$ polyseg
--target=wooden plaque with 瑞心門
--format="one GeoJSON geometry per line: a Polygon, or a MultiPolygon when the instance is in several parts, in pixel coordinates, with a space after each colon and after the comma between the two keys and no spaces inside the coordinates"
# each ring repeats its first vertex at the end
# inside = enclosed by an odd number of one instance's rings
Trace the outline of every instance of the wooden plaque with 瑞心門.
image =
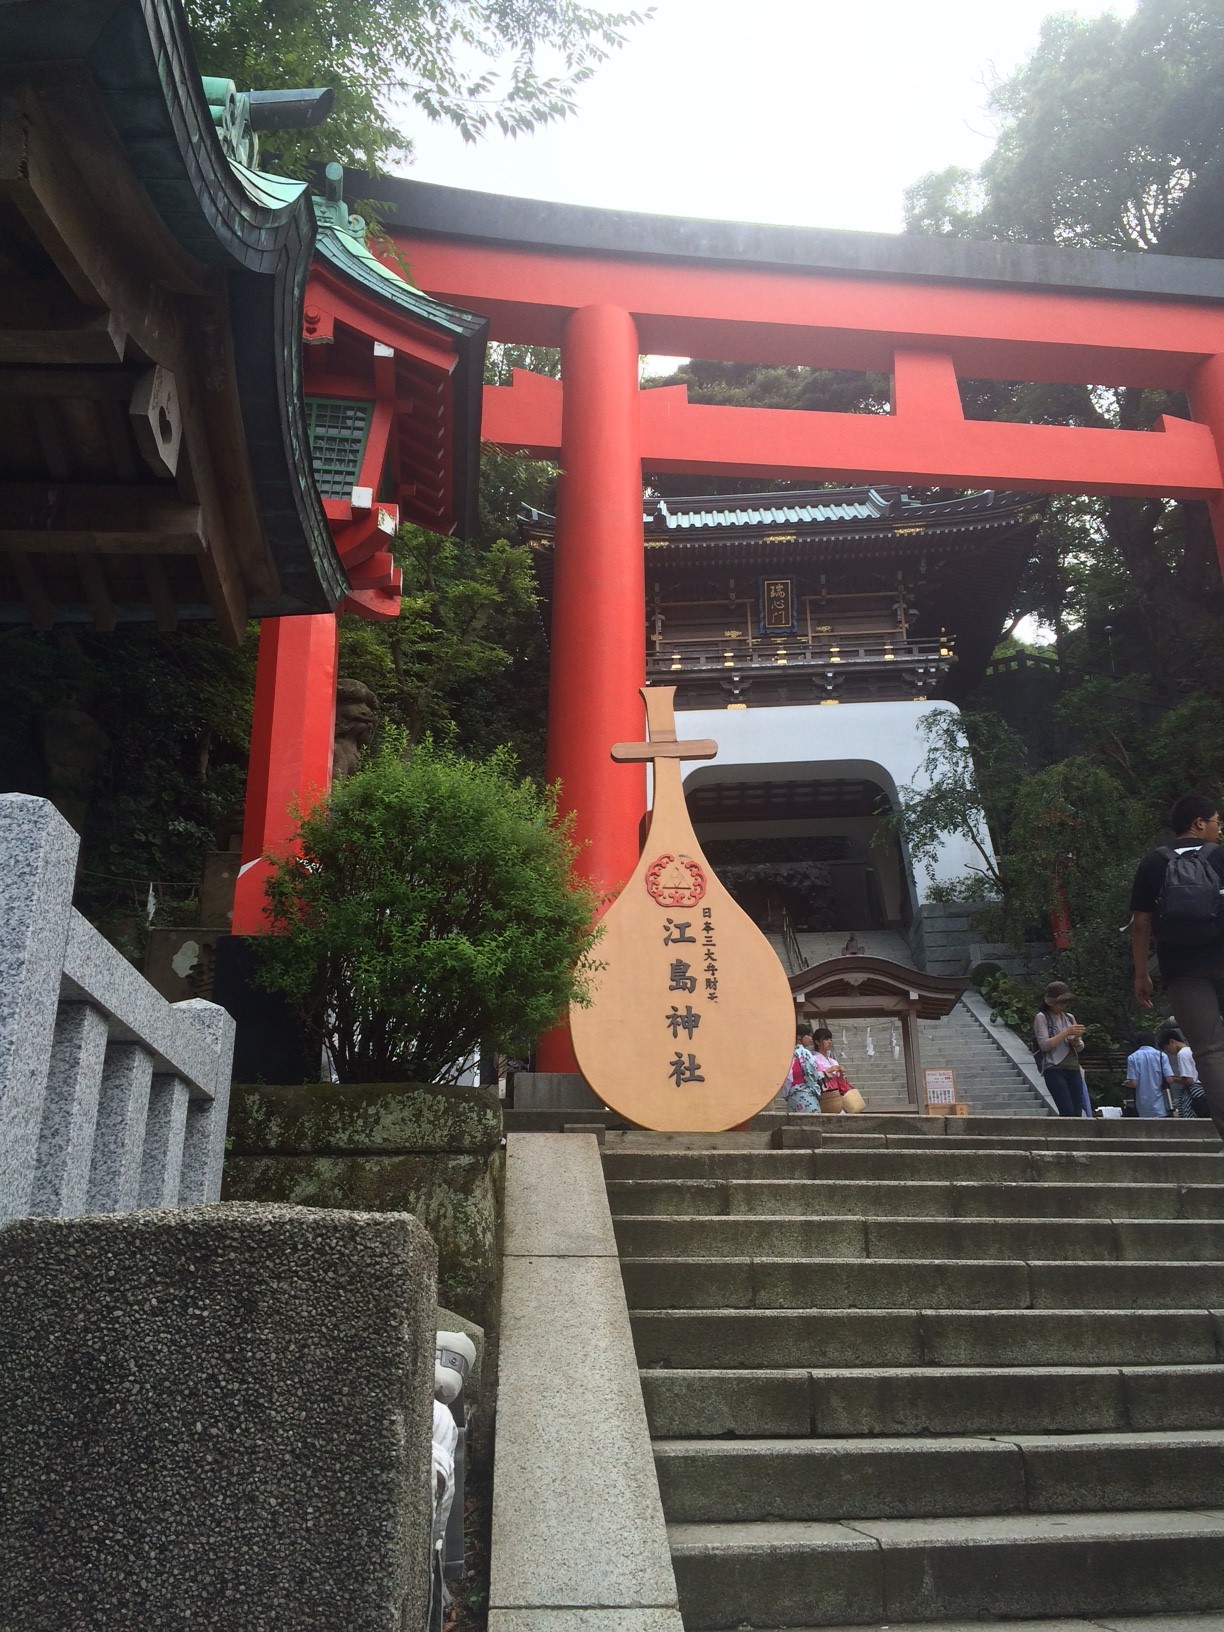
{"type": "Polygon", "coordinates": [[[671,687],[644,687],[650,742],[614,746],[613,758],[654,762],[654,797],[647,839],[635,872],[601,920],[604,932],[593,951],[598,967],[591,978],[589,1006],[572,1005],[569,1026],[580,1069],[597,1097],[629,1120],[659,1131],[715,1131],[733,1127],[762,1109],[776,1095],[789,1070],[794,1045],[795,1009],[787,978],[773,947],[712,872],[691,825],[681,786],[680,759],[714,757],[714,742],[676,742],[671,687]]]}

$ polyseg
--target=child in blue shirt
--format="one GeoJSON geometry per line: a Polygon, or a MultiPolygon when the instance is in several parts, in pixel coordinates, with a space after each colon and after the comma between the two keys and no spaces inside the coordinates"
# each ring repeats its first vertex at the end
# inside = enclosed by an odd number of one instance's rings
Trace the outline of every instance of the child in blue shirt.
{"type": "Polygon", "coordinates": [[[1137,1114],[1141,1118],[1165,1118],[1169,1113],[1165,1083],[1173,1074],[1166,1055],[1156,1047],[1155,1035],[1149,1031],[1137,1031],[1133,1036],[1134,1052],[1128,1057],[1126,1087],[1134,1090],[1137,1114]]]}

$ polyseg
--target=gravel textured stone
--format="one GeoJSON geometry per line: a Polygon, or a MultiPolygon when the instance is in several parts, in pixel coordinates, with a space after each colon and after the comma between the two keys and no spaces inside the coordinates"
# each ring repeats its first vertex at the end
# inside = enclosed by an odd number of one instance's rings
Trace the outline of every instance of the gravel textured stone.
{"type": "Polygon", "coordinates": [[[0,1231],[0,1625],[30,1632],[417,1632],[425,1622],[430,1512],[429,1465],[435,1302],[435,1253],[422,1227],[409,1215],[221,1205],[64,1219],[22,1219],[0,1231]]]}

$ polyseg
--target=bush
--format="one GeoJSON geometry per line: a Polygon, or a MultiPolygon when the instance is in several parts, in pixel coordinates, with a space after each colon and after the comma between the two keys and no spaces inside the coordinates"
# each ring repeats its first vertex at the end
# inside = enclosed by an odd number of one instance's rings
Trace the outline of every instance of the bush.
{"type": "Polygon", "coordinates": [[[480,764],[423,743],[405,761],[393,741],[299,822],[299,853],[282,861],[267,887],[277,932],[260,942],[262,983],[286,996],[332,1059],[340,1082],[455,1081],[478,1045],[521,1049],[586,994],[580,970],[593,941],[594,895],[571,878],[572,847],[566,827],[556,825],[554,803],[516,775],[514,760],[502,751],[480,764]]]}

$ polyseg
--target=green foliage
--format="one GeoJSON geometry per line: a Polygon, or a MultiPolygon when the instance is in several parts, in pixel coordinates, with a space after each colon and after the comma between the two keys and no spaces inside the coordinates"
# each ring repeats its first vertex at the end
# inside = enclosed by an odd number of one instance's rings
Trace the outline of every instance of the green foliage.
{"type": "Polygon", "coordinates": [[[1087,757],[1075,755],[1027,778],[1019,794],[1006,848],[1011,908],[1016,924],[1048,924],[1063,891],[1073,929],[1073,945],[1060,956],[1057,974],[1073,986],[1078,998],[1077,1017],[1105,1025],[1115,1035],[1123,1034],[1131,1022],[1129,937],[1123,932],[1129,916],[1129,891],[1137,858],[1146,846],[1148,829],[1142,804],[1129,796],[1113,773],[1087,757]]]}
{"type": "Polygon", "coordinates": [[[999,833],[1006,830],[1025,772],[1025,748],[1016,734],[999,716],[988,713],[960,713],[947,709],[931,709],[919,722],[927,746],[921,766],[922,781],[897,789],[897,804],[890,817],[908,848],[911,866],[925,866],[930,873],[950,834],[966,839],[979,856],[958,899],[978,899],[1006,893],[1006,880],[996,858],[999,833]]]}
{"type": "Polygon", "coordinates": [[[969,903],[984,906],[994,906],[998,900],[993,882],[986,873],[970,871],[954,879],[937,881],[930,884],[926,891],[926,899],[937,904],[969,903]]]}
{"type": "Polygon", "coordinates": [[[479,757],[508,742],[533,774],[542,774],[544,698],[547,663],[528,550],[499,538],[487,545],[467,543],[406,526],[397,537],[396,554],[405,575],[400,618],[384,625],[346,618],[341,625],[341,674],[367,683],[379,698],[384,723],[402,729],[413,743],[430,734],[479,757]]]}
{"type": "Polygon", "coordinates": [[[513,137],[574,112],[578,89],[625,40],[629,29],[647,19],[651,11],[610,11],[569,0],[331,0],[323,6],[302,0],[184,0],[198,58],[203,72],[232,78],[243,90],[330,86],[337,93],[333,113],[322,131],[275,136],[266,143],[289,173],[299,173],[322,154],[373,172],[410,155],[413,145],[401,126],[408,104],[429,120],[451,123],[469,142],[495,130],[513,137]]]}
{"type": "Polygon", "coordinates": [[[1042,982],[1020,980],[1001,970],[996,969],[984,973],[979,980],[979,988],[983,996],[991,1006],[991,1022],[1005,1024],[1022,1035],[1031,1030],[1032,1021],[1042,1000],[1042,982]]]}
{"type": "Polygon", "coordinates": [[[593,944],[594,896],[570,878],[573,849],[566,826],[556,826],[553,801],[516,776],[513,760],[500,752],[481,765],[424,742],[403,761],[390,738],[381,752],[300,822],[301,855],[283,862],[267,886],[272,912],[284,931],[260,942],[264,984],[286,996],[329,1053],[341,1082],[455,1081],[478,1044],[519,1048],[556,1020],[585,987],[578,970],[593,944]]]}
{"type": "Polygon", "coordinates": [[[906,192],[907,230],[1112,249],[1160,248],[1188,211],[1196,189],[1214,186],[1219,177],[1224,116],[1224,16],[1217,0],[1141,0],[1132,17],[1053,15],[1044,22],[1038,47],[1026,64],[994,90],[990,105],[1001,126],[996,148],[978,175],[954,168],[924,177],[906,192]]]}
{"type": "MultiPolygon", "coordinates": [[[[484,447],[480,475],[480,531],[473,540],[447,539],[410,526],[401,529],[394,549],[405,578],[401,615],[392,623],[372,623],[349,617],[341,622],[341,675],[367,683],[379,698],[384,722],[417,742],[426,734],[479,758],[506,743],[526,772],[543,780],[548,656],[529,549],[512,541],[523,505],[551,511],[555,502],[556,466],[484,447]]],[[[507,377],[511,366],[531,366],[543,373],[558,366],[555,350],[498,346],[489,371],[507,377]]]]}

